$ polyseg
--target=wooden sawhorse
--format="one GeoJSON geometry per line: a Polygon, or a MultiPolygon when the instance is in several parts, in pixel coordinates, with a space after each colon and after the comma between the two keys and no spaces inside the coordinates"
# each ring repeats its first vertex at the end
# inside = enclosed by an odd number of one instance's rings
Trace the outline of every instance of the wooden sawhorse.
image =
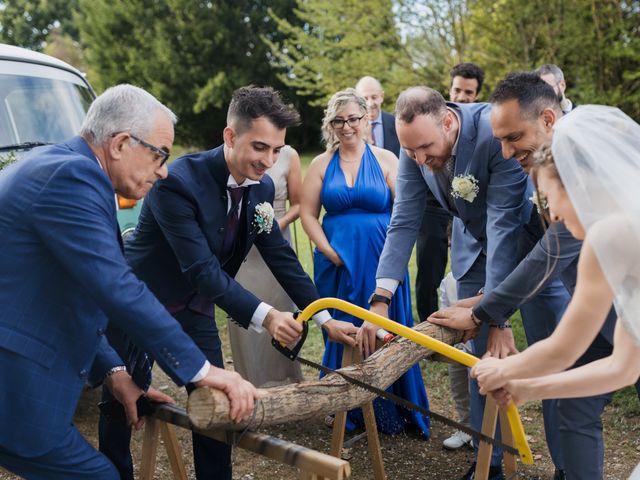
{"type": "Polygon", "coordinates": [[[245,449],[299,469],[301,480],[348,480],[351,476],[351,468],[347,461],[280,439],[256,432],[248,431],[244,432],[213,430],[201,430],[194,427],[189,420],[185,410],[174,405],[165,404],[158,407],[155,413],[145,419],[140,476],[141,480],[154,480],[155,466],[159,436],[162,435],[174,478],[180,480],[187,480],[182,452],[173,427],[175,425],[188,429],[217,440],[245,449]]]}
{"type": "MultiPolygon", "coordinates": [[[[365,427],[367,435],[369,453],[371,460],[373,471],[374,480],[385,480],[384,466],[380,446],[380,444],[372,401],[361,406],[365,423],[365,427]]],[[[335,457],[340,458],[344,442],[344,437],[347,414],[347,411],[336,412],[333,427],[330,454],[335,457]]],[[[343,344],[342,368],[362,361],[361,355],[358,349],[343,344]]]]}
{"type": "MultiPolygon", "coordinates": [[[[498,407],[495,401],[491,395],[487,395],[486,400],[482,426],[482,433],[489,436],[494,437],[496,431],[497,419],[500,418],[501,441],[508,445],[515,445],[506,411],[498,407]]],[[[475,473],[475,477],[479,480],[483,480],[488,478],[493,446],[485,442],[480,442],[475,473]]],[[[512,475],[517,471],[517,464],[516,457],[512,454],[507,452],[503,452],[504,473],[507,478],[512,475]]]]}

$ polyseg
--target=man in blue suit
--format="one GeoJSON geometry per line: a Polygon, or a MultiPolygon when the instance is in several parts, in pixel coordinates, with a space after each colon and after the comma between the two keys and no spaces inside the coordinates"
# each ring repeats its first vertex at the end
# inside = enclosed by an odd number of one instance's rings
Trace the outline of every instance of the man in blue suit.
{"type": "MultiPolygon", "coordinates": [[[[573,237],[562,223],[552,223],[531,251],[508,277],[490,293],[466,300],[466,307],[453,307],[436,313],[428,319],[436,324],[464,330],[476,327],[470,320],[472,314],[481,321],[492,324],[502,324],[528,299],[548,283],[559,277],[571,294],[575,290],[578,258],[583,243],[573,237]]],[[[526,172],[530,171],[534,151],[551,142],[555,123],[563,114],[557,96],[545,81],[532,72],[511,73],[497,85],[491,97],[492,108],[491,121],[493,132],[502,143],[503,155],[518,158],[526,172]]],[[[611,394],[590,397],[557,400],[559,440],[564,458],[564,471],[557,469],[554,480],[571,479],[602,478],[604,449],[601,416],[603,409],[610,400],[611,394]]],[[[612,308],[601,331],[591,345],[574,366],[579,366],[610,355],[613,348],[613,334],[616,315],[612,308]]],[[[558,361],[564,361],[559,355],[558,361]]]]}
{"type": "Polygon", "coordinates": [[[104,333],[109,321],[119,326],[150,354],[178,385],[189,382],[221,388],[231,400],[234,420],[238,421],[250,415],[258,391],[236,374],[211,366],[199,349],[127,265],[123,255],[116,216],[115,193],[131,199],[141,199],[156,181],[167,176],[166,162],[173,140],[174,114],[144,90],[128,85],[122,85],[106,90],[90,107],[79,136],[65,143],[35,149],[31,156],[4,170],[0,176],[0,272],[0,385],[0,466],[23,477],[38,479],[119,479],[118,472],[106,458],[91,447],[71,422],[81,391],[87,382],[95,386],[103,381],[124,405],[131,424],[140,425],[134,404],[142,392],[120,366],[124,363],[107,342],[104,333]]]}
{"type": "Polygon", "coordinates": [[[397,137],[395,123],[395,118],[392,114],[382,110],[382,104],[384,101],[384,92],[381,84],[376,78],[369,76],[363,76],[357,83],[355,88],[358,94],[364,98],[366,102],[369,115],[369,123],[371,130],[371,138],[372,144],[393,152],[398,157],[400,153],[400,145],[397,137]]]}
{"type": "MultiPolygon", "coordinates": [[[[425,87],[414,87],[402,93],[396,104],[397,132],[404,151],[401,155],[397,186],[397,196],[386,242],[377,273],[377,287],[372,298],[372,310],[386,316],[386,304],[401,279],[397,269],[407,265],[419,226],[415,220],[421,215],[427,190],[431,190],[442,206],[453,215],[451,269],[456,280],[460,298],[474,295],[483,288],[488,293],[514,269],[519,259],[519,243],[526,239],[525,227],[531,219],[532,207],[526,195],[527,176],[514,158],[504,160],[499,141],[493,136],[489,122],[490,105],[484,104],[446,104],[440,93],[425,87]]],[[[545,296],[530,302],[538,309],[531,312],[540,324],[552,329],[556,322],[557,311],[562,312],[568,300],[566,292],[545,292],[545,296]]],[[[487,341],[500,346],[512,339],[510,330],[482,325],[473,342],[474,355],[483,356],[487,350],[487,341]]],[[[478,392],[477,382],[470,383],[471,403],[471,426],[477,430],[481,427],[484,401],[478,392]]],[[[366,324],[357,335],[365,354],[371,351],[376,328],[366,324]]],[[[501,452],[496,449],[492,458],[490,478],[501,479],[501,452]]],[[[463,478],[472,478],[474,466],[463,478]]]]}
{"type": "MultiPolygon", "coordinates": [[[[256,246],[277,280],[301,309],[318,298],[317,291],[274,221],[271,205],[274,197],[274,183],[264,172],[274,164],[285,141],[286,128],[298,122],[298,114],[284,104],[278,93],[270,88],[245,87],[235,91],[227,113],[227,126],[223,132],[224,144],[212,150],[183,156],[171,164],[168,177],[157,184],[146,197],[136,230],[126,245],[126,256],[132,268],[173,315],[214,365],[223,366],[222,351],[214,316],[214,304],[219,306],[244,328],[266,329],[277,339],[289,343],[301,333],[301,327],[290,312],[280,312],[260,300],[235,281],[234,277],[252,245],[256,246]]],[[[193,445],[196,475],[200,479],[231,480],[231,446],[200,435],[193,434],[193,445]]],[[[314,320],[325,329],[332,340],[355,345],[349,334],[358,330],[352,324],[331,319],[329,312],[323,311],[314,316],[314,320]]],[[[119,458],[128,457],[128,442],[121,442],[121,432],[116,425],[114,433],[101,435],[101,447],[121,466],[119,458]]]]}

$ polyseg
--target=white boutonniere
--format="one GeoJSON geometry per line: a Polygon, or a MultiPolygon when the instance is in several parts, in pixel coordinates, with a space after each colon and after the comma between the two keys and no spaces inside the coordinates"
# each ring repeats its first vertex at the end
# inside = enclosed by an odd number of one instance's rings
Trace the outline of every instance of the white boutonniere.
{"type": "Polygon", "coordinates": [[[471,174],[455,176],[452,181],[452,190],[451,194],[453,198],[461,198],[468,202],[473,202],[479,192],[478,180],[471,174]]]}
{"type": "Polygon", "coordinates": [[[262,202],[256,206],[252,225],[254,230],[258,234],[265,232],[270,233],[272,229],[275,215],[274,210],[271,204],[267,202],[262,202]]]}
{"type": "Polygon", "coordinates": [[[528,199],[535,205],[538,212],[538,214],[542,214],[543,211],[548,209],[548,205],[547,200],[543,192],[537,191],[528,199]]]}

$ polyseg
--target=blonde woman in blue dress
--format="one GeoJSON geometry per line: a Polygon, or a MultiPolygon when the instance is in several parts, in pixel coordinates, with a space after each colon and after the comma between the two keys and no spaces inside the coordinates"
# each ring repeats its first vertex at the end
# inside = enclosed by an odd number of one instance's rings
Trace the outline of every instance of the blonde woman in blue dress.
{"type": "MultiPolygon", "coordinates": [[[[336,297],[368,309],[368,297],[375,287],[375,273],[385,240],[393,202],[398,159],[392,152],[367,144],[368,130],[366,101],[351,88],[334,94],[326,109],[322,129],[328,150],[313,160],[305,176],[300,215],[304,229],[317,247],[314,256],[314,281],[321,297],[336,297]],[[321,224],[319,218],[322,206],[326,211],[321,224]]],[[[403,410],[386,400],[375,399],[374,407],[378,428],[385,433],[400,433],[410,424],[425,438],[429,438],[429,418],[403,410]]],[[[388,389],[392,392],[428,409],[428,401],[419,365],[415,364],[388,389]]],[[[413,326],[408,271],[406,277],[390,305],[390,318],[404,325],[413,326]]],[[[329,340],[325,344],[323,364],[333,369],[340,368],[343,345],[329,340]]],[[[361,409],[349,411],[347,428],[352,429],[363,424],[361,409]]],[[[350,322],[359,327],[362,321],[343,312],[335,311],[332,318],[350,322]]]]}
{"type": "MultiPolygon", "coordinates": [[[[235,371],[255,386],[264,388],[302,381],[304,379],[299,363],[291,361],[276,350],[271,344],[271,337],[266,331],[261,333],[240,327],[229,318],[228,327],[235,371]]],[[[282,148],[275,165],[266,172],[274,182],[275,194],[273,207],[277,221],[285,239],[291,244],[290,225],[299,217],[301,182],[301,168],[299,155],[290,145],[282,148]],[[287,210],[287,199],[290,203],[287,210]]],[[[296,311],[295,305],[277,281],[254,246],[250,251],[235,278],[242,286],[280,311],[296,311]]]]}

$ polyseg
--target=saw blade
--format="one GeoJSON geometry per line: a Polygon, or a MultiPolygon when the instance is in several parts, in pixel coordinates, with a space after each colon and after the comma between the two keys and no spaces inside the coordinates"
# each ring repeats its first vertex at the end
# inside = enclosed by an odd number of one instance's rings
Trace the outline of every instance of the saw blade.
{"type": "Polygon", "coordinates": [[[506,444],[490,436],[472,429],[458,422],[407,400],[394,394],[381,389],[349,376],[337,370],[334,370],[305,358],[298,356],[294,358],[301,363],[322,372],[326,374],[337,374],[351,384],[375,394],[380,397],[384,398],[405,409],[411,411],[427,416],[436,421],[447,425],[466,433],[480,441],[491,444],[492,446],[500,448],[504,451],[519,457],[519,451],[514,447],[506,444]]]}

